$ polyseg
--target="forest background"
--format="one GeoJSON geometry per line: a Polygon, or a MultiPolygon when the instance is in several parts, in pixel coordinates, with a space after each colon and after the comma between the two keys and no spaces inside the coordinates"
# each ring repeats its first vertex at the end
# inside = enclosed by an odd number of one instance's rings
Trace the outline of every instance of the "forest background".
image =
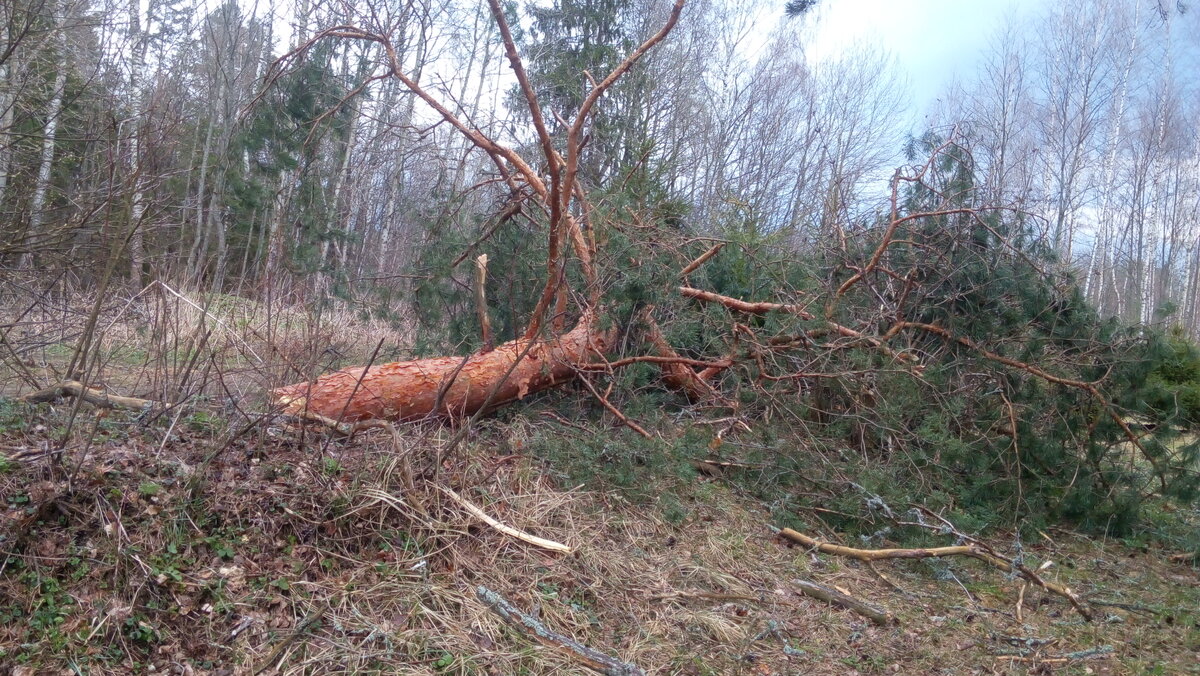
{"type": "MultiPolygon", "coordinates": [[[[64,572],[27,553],[43,528],[65,558],[121,504],[143,513],[141,537],[159,543],[183,536],[155,520],[166,504],[202,534],[148,564],[117,549],[105,570],[143,569],[155,604],[182,589],[207,554],[247,569],[237,538],[258,528],[263,567],[313,539],[355,561],[380,538],[446,573],[463,564],[436,521],[447,516],[441,482],[493,496],[536,525],[549,510],[520,500],[575,486],[653,506],[664,528],[684,528],[721,511],[694,490],[698,477],[715,477],[771,524],[895,545],[1004,533],[1019,571],[1025,546],[1060,526],[1195,561],[1200,467],[1200,159],[1200,12],[1181,2],[1109,0],[1034,8],[994,28],[974,70],[966,68],[929,109],[915,112],[896,59],[869,42],[822,50],[822,2],[689,1],[673,25],[664,0],[565,0],[532,4],[399,1],[260,3],[21,0],[0,7],[0,395],[0,425],[10,451],[1,465],[13,528],[3,541],[15,602],[6,613],[49,615],[0,659],[59,660],[72,651],[109,666],[152,663],[150,646],[172,645],[188,633],[136,591],[116,628],[124,651],[104,657],[93,643],[55,629],[75,616],[60,592],[64,572]],[[268,391],[342,367],[477,352],[537,330],[557,334],[594,313],[615,338],[600,364],[574,364],[570,386],[530,396],[494,418],[422,423],[363,441],[273,425],[268,391]],[[525,182],[511,180],[481,137],[511,149],[541,176],[555,175],[551,146],[579,150],[578,184],[565,199],[586,230],[547,271],[547,227],[558,213],[525,182]],[[83,417],[82,397],[48,408],[64,381],[145,398],[146,411],[83,417]],[[342,538],[343,515],[384,512],[398,486],[431,511],[377,519],[369,536],[342,538]],[[666,23],[672,29],[599,97],[578,139],[570,125],[600,80],[666,23]],[[306,487],[299,502],[218,506],[282,480],[306,487]],[[524,62],[536,107],[514,77],[509,44],[524,62]],[[155,461],[110,473],[126,452],[155,461]],[[537,476],[497,473],[507,457],[537,476]],[[290,518],[332,524],[322,535],[290,518]],[[930,529],[933,511],[950,520],[930,529]]],[[[298,635],[315,603],[288,587],[305,576],[296,568],[264,577],[251,607],[289,597],[298,635]]],[[[472,674],[467,644],[487,653],[476,635],[408,655],[472,674]]],[[[209,661],[279,658],[271,631],[251,646],[210,648],[209,661]]],[[[1170,664],[1197,647],[1194,614],[1174,642],[1136,665],[1170,664]]],[[[675,669],[681,656],[604,636],[601,641],[675,669]]],[[[464,600],[454,597],[421,631],[424,643],[464,600]]],[[[200,626],[218,634],[241,621],[231,608],[200,626]]],[[[884,667],[856,655],[853,668],[884,667]]],[[[956,39],[929,31],[910,40],[956,39]]]]}

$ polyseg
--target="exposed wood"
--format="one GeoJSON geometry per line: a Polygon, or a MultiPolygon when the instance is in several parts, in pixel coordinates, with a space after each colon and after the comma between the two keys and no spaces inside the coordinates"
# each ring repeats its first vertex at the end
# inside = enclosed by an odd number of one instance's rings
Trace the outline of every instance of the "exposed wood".
{"type": "Polygon", "coordinates": [[[810,581],[797,579],[791,582],[805,595],[837,605],[862,615],[878,625],[885,626],[899,623],[898,619],[891,613],[883,609],[850,596],[834,589],[810,581]]]}
{"type": "Polygon", "coordinates": [[[607,676],[645,676],[645,672],[637,666],[624,662],[581,644],[569,637],[553,631],[536,618],[521,612],[509,602],[497,593],[481,585],[476,588],[476,595],[494,613],[515,629],[541,643],[567,654],[588,668],[607,676]]]}
{"type": "Polygon", "coordinates": [[[724,242],[719,242],[686,266],[680,273],[680,278],[685,278],[713,257],[722,250],[726,243],[724,242]]]}
{"type": "Polygon", "coordinates": [[[663,380],[667,386],[682,391],[689,400],[694,402],[718,397],[718,392],[707,380],[724,368],[732,365],[732,360],[726,360],[719,365],[723,368],[714,368],[717,364],[704,364],[706,377],[696,372],[688,362],[679,356],[666,340],[659,326],[651,315],[652,307],[643,312],[643,321],[647,328],[646,337],[661,360],[659,365],[663,375],[663,380]]]}
{"type": "Polygon", "coordinates": [[[78,397],[91,404],[102,408],[135,410],[140,411],[159,411],[171,409],[172,404],[158,401],[110,394],[99,389],[87,387],[78,381],[68,380],[51,387],[23,396],[19,400],[28,403],[42,403],[55,401],[67,396],[78,397]]]}
{"type": "Polygon", "coordinates": [[[686,286],[681,286],[677,288],[683,296],[706,302],[718,303],[732,310],[749,314],[761,315],[771,312],[779,312],[787,314],[794,314],[806,320],[813,320],[813,315],[805,310],[802,305],[764,302],[753,302],[745,301],[707,291],[686,286]]]}
{"type": "Polygon", "coordinates": [[[488,258],[487,254],[482,254],[475,259],[475,297],[483,347],[483,352],[490,352],[493,348],[493,339],[486,298],[486,283],[488,258]]]}
{"type": "Polygon", "coordinates": [[[315,413],[340,423],[371,419],[405,421],[434,416],[448,417],[472,415],[484,408],[491,410],[534,393],[572,380],[577,376],[577,364],[590,362],[608,351],[615,339],[616,329],[601,330],[592,313],[586,313],[573,330],[549,341],[520,339],[502,344],[489,352],[472,355],[464,361],[462,357],[441,357],[384,364],[367,368],[351,368],[324,375],[312,383],[299,383],[272,390],[274,401],[283,407],[283,413],[295,415],[315,413]],[[450,382],[439,405],[439,393],[446,382],[450,382]]]}
{"type": "Polygon", "coordinates": [[[871,550],[854,548],[822,542],[789,528],[773,529],[785,539],[822,552],[864,561],[876,561],[886,559],[915,559],[963,556],[977,559],[1007,573],[1013,573],[1052,593],[1062,596],[1068,600],[1085,619],[1092,621],[1092,615],[1082,600],[1066,586],[1046,580],[1023,566],[1016,566],[1012,562],[972,544],[933,548],[904,549],[900,548],[871,550]]]}
{"type": "Polygon", "coordinates": [[[486,524],[499,532],[508,536],[541,548],[561,553],[568,554],[574,551],[570,547],[558,542],[538,537],[504,524],[488,515],[480,508],[464,498],[448,487],[437,485],[440,490],[471,514],[486,524]]]}

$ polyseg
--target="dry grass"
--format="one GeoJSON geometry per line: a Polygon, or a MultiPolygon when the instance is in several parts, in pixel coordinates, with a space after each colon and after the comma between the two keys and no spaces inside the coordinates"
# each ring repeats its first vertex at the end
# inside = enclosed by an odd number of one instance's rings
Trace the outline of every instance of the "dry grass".
{"type": "MultiPolygon", "coordinates": [[[[174,400],[185,396],[234,397],[240,401],[259,402],[267,388],[303,379],[327,370],[365,362],[379,345],[378,361],[408,358],[413,336],[407,323],[362,316],[360,312],[337,303],[289,305],[271,301],[256,302],[230,295],[176,289],[157,281],[143,290],[116,292],[99,300],[87,374],[90,382],[127,393],[174,400]]],[[[97,298],[84,292],[62,296],[44,293],[35,280],[23,284],[8,280],[0,284],[0,321],[8,346],[0,345],[0,370],[12,375],[0,381],[0,394],[15,396],[33,389],[21,372],[27,372],[45,384],[61,380],[75,349],[85,335],[97,298]]]]}
{"type": "MultiPolygon", "coordinates": [[[[557,631],[656,674],[1034,673],[1200,673],[1200,576],[1195,568],[1168,562],[1165,554],[1053,531],[1024,551],[1027,558],[1056,563],[1045,573],[1088,597],[1127,605],[1098,607],[1102,622],[1085,625],[1061,599],[1027,590],[1021,623],[1014,617],[1020,582],[968,561],[879,564],[890,582],[858,564],[788,546],[769,534],[770,509],[721,478],[668,479],[648,473],[638,491],[596,490],[554,484],[558,469],[528,454],[536,439],[558,431],[521,420],[478,428],[455,456],[435,468],[433,459],[451,431],[429,426],[405,426],[396,439],[379,429],[347,442],[276,424],[255,414],[265,388],[335,366],[365,361],[382,338],[380,361],[402,357],[412,337],[382,322],[362,323],[352,314],[273,308],[222,296],[203,311],[162,289],[102,302],[92,379],[123,393],[188,401],[169,417],[148,420],[62,405],[31,407],[0,399],[0,669],[18,673],[306,673],[579,674],[579,663],[508,628],[473,593],[484,584],[557,631]],[[887,628],[793,592],[796,577],[833,585],[892,610],[902,622],[887,628]],[[508,525],[575,547],[566,557],[537,550],[481,525],[435,487],[446,484],[508,525]],[[1045,659],[1108,645],[1113,654],[1061,663],[1045,659]],[[1029,661],[1014,661],[1002,655],[1037,638],[1029,661]],[[668,503],[682,509],[683,518],[662,518],[668,503]]],[[[12,350],[0,349],[0,393],[28,392],[12,355],[46,383],[59,377],[95,299],[56,300],[10,286],[0,300],[12,350]]],[[[622,435],[627,430],[583,427],[571,435],[622,435]]],[[[811,533],[835,538],[813,518],[811,533]]]]}
{"type": "MultiPolygon", "coordinates": [[[[211,448],[223,436],[184,425],[164,445],[162,428],[138,428],[110,418],[89,450],[69,446],[62,456],[7,461],[0,488],[6,497],[0,666],[47,671],[213,673],[250,673],[274,655],[271,671],[302,673],[576,674],[582,669],[565,654],[542,647],[504,625],[474,596],[475,585],[485,584],[558,631],[658,674],[1033,673],[1190,673],[1200,658],[1200,576],[1193,568],[1167,564],[1161,552],[1143,553],[1058,532],[1025,554],[1057,562],[1049,573],[1090,597],[1150,607],[1158,613],[1103,607],[1098,624],[1084,624],[1062,600],[1027,590],[1022,624],[1013,617],[1019,582],[968,562],[953,561],[937,568],[918,562],[880,567],[903,593],[859,565],[786,546],[768,534],[766,509],[711,479],[681,488],[690,517],[675,526],[655,516],[653,505],[626,503],[619,494],[555,488],[537,459],[511,455],[535,429],[528,425],[492,426],[439,475],[503,522],[578,548],[566,557],[539,551],[479,524],[420,477],[445,429],[410,428],[396,440],[379,432],[318,454],[323,440],[280,428],[234,441],[210,460],[211,448]],[[896,611],[902,624],[886,628],[794,593],[788,582],[798,576],[837,586],[896,611]],[[1014,663],[995,654],[1012,650],[1014,637],[1054,640],[1037,654],[1057,655],[1112,645],[1112,657],[1068,663],[1014,663]]],[[[6,456],[48,446],[58,411],[8,410],[24,423],[4,433],[6,456]]]]}

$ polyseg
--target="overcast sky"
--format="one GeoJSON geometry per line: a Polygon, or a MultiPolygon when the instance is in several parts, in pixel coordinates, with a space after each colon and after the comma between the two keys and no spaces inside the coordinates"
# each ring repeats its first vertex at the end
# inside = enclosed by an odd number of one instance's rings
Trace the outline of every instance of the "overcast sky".
{"type": "Polygon", "coordinates": [[[895,56],[900,69],[908,79],[911,124],[919,123],[935,101],[955,79],[970,81],[996,29],[1010,16],[1025,18],[1036,15],[1050,0],[819,0],[814,17],[814,33],[811,55],[817,59],[833,56],[857,42],[872,44],[895,56]]]}

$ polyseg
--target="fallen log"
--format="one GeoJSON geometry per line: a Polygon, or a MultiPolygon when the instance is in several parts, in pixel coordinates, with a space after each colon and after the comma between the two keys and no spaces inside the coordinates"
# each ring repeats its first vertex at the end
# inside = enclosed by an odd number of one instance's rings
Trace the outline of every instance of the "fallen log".
{"type": "Polygon", "coordinates": [[[67,396],[71,396],[80,398],[92,405],[103,408],[136,410],[137,411],[164,410],[171,408],[171,404],[152,400],[110,394],[100,389],[88,387],[79,381],[69,380],[39,391],[23,396],[18,400],[28,403],[41,403],[52,402],[67,396]]]}
{"type": "Polygon", "coordinates": [[[534,393],[574,380],[580,365],[590,363],[609,351],[615,339],[616,328],[601,329],[594,313],[587,312],[572,331],[552,339],[518,339],[467,357],[440,357],[345,369],[320,376],[315,382],[290,385],[272,390],[272,398],[285,414],[302,415],[314,413],[340,423],[372,419],[408,421],[431,417],[457,417],[473,415],[483,409],[492,410],[534,393]]]}

